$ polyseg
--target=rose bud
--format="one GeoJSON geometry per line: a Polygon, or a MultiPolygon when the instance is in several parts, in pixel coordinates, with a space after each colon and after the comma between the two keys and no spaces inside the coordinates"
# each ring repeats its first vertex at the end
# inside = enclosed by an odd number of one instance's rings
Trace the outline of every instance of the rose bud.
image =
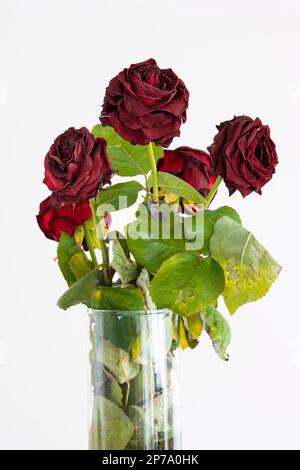
{"type": "Polygon", "coordinates": [[[56,200],[62,203],[74,203],[80,201],[84,201],[94,196],[100,187],[109,182],[112,173],[111,164],[106,151],[106,141],[101,138],[96,138],[84,127],[80,129],[70,128],[56,138],[45,158],[45,175],[44,182],[53,193],[56,200]]]}
{"type": "Polygon", "coordinates": [[[225,183],[229,190],[230,196],[237,190],[245,197],[254,191],[261,194],[261,188],[271,179],[278,161],[275,144],[270,137],[270,130],[268,126],[263,124],[258,117],[254,120],[246,116],[238,116],[217,126],[218,132],[214,139],[214,143],[208,148],[213,161],[214,169],[215,173],[223,178],[225,183]]]}
{"type": "Polygon", "coordinates": [[[212,171],[212,163],[210,155],[204,151],[190,148],[190,147],[183,146],[173,150],[166,150],[164,153],[164,158],[158,160],[158,170],[162,172],[168,172],[180,178],[192,186],[205,197],[207,196],[216,179],[212,171]]]}
{"type": "Polygon", "coordinates": [[[175,136],[179,136],[181,123],[186,121],[186,110],[188,106],[189,94],[184,84],[171,69],[160,69],[153,58],[140,63],[134,64],[124,70],[111,80],[106,90],[100,121],[104,126],[108,125],[114,128],[117,133],[126,140],[134,144],[145,145],[152,141],[164,147],[168,147],[175,136]]]}
{"type": "Polygon", "coordinates": [[[92,217],[92,212],[88,201],[83,201],[76,204],[70,204],[61,206],[57,206],[54,198],[51,196],[41,202],[39,213],[37,216],[37,221],[40,228],[47,238],[57,241],[59,241],[62,232],[66,232],[69,236],[73,236],[75,229],[84,223],[84,222],[92,217]]]}

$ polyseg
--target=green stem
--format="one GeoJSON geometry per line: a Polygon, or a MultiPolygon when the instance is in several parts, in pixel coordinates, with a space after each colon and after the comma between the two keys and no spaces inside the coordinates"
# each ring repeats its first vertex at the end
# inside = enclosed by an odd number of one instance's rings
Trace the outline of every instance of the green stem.
{"type": "Polygon", "coordinates": [[[217,178],[210,191],[206,198],[206,202],[205,207],[206,210],[209,206],[213,198],[214,197],[219,186],[222,181],[222,178],[219,176],[217,176],[217,178]]]}
{"type": "Polygon", "coordinates": [[[101,238],[99,239],[100,243],[100,248],[102,256],[103,266],[103,270],[105,282],[106,285],[109,286],[111,285],[111,275],[109,258],[109,254],[108,249],[106,243],[104,239],[101,238]]]}
{"type": "Polygon", "coordinates": [[[128,404],[129,399],[130,387],[130,381],[127,381],[126,393],[124,403],[125,408],[128,404]]]}
{"type": "Polygon", "coordinates": [[[153,190],[152,199],[154,203],[158,203],[159,199],[158,190],[158,185],[157,168],[154,154],[152,144],[152,142],[150,142],[147,147],[148,149],[148,153],[151,167],[153,182],[153,190]]]}
{"type": "Polygon", "coordinates": [[[84,226],[85,240],[88,248],[91,255],[92,261],[94,265],[95,268],[98,267],[98,263],[97,259],[93,245],[90,233],[89,227],[87,221],[82,225],[84,226]]]}
{"type": "MultiPolygon", "coordinates": [[[[104,239],[98,236],[99,243],[102,256],[103,265],[103,270],[105,285],[110,286],[111,284],[111,274],[109,260],[109,255],[107,247],[104,239]]],[[[93,199],[90,199],[90,205],[92,212],[93,217],[93,221],[95,225],[95,227],[97,226],[96,207],[96,203],[95,198],[91,198],[93,199]]]]}

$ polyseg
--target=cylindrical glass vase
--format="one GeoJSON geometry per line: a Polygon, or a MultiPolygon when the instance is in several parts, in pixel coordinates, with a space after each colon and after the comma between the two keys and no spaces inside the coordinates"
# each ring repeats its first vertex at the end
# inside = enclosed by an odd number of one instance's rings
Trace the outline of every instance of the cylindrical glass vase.
{"type": "Polygon", "coordinates": [[[124,449],[143,450],[181,449],[181,430],[179,416],[179,398],[178,355],[177,344],[174,340],[172,329],[172,314],[169,310],[139,311],[128,311],[90,310],[90,368],[91,398],[89,434],[89,450],[120,450],[124,449]]]}

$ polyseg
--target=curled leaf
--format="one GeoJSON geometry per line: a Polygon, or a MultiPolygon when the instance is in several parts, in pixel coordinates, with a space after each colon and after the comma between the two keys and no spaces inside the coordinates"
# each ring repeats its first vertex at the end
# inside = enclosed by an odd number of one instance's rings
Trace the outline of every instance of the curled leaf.
{"type": "Polygon", "coordinates": [[[226,351],[231,339],[231,332],[229,324],[225,318],[219,313],[217,309],[212,306],[208,306],[201,314],[201,318],[202,318],[205,330],[207,332],[211,339],[215,350],[222,360],[227,361],[229,360],[229,356],[226,351]]]}

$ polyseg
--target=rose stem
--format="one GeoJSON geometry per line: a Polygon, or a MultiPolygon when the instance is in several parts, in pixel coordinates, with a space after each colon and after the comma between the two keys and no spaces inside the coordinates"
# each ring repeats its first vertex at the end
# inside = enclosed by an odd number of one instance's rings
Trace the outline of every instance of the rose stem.
{"type": "MultiPolygon", "coordinates": [[[[109,260],[109,255],[107,247],[105,241],[102,237],[98,237],[98,238],[100,245],[100,249],[101,251],[103,264],[105,265],[103,270],[104,274],[105,284],[108,286],[112,285],[111,284],[111,276],[109,260]]],[[[93,199],[90,199],[90,206],[92,211],[93,219],[95,226],[97,225],[96,211],[95,204],[95,198],[91,198],[93,199]]]]}
{"type": "Polygon", "coordinates": [[[149,158],[150,161],[152,174],[153,182],[153,192],[152,199],[154,203],[158,203],[159,199],[158,194],[158,185],[157,170],[156,163],[153,151],[152,142],[149,142],[148,147],[147,145],[149,158]]]}
{"type": "Polygon", "coordinates": [[[206,198],[205,210],[206,209],[209,207],[210,203],[212,200],[219,186],[222,181],[222,178],[219,176],[217,176],[217,178],[210,191],[206,198]]]}
{"type": "Polygon", "coordinates": [[[85,240],[91,256],[95,268],[98,267],[98,263],[97,259],[93,245],[90,233],[89,227],[87,221],[85,221],[83,225],[84,226],[85,240]]]}
{"type": "Polygon", "coordinates": [[[102,254],[102,258],[104,266],[103,269],[105,281],[105,283],[108,286],[112,285],[111,284],[111,276],[109,260],[109,255],[107,247],[104,239],[103,238],[99,238],[101,252],[102,254]]]}
{"type": "Polygon", "coordinates": [[[130,389],[130,382],[129,379],[126,383],[126,394],[124,404],[124,406],[127,406],[128,404],[130,389]]]}

